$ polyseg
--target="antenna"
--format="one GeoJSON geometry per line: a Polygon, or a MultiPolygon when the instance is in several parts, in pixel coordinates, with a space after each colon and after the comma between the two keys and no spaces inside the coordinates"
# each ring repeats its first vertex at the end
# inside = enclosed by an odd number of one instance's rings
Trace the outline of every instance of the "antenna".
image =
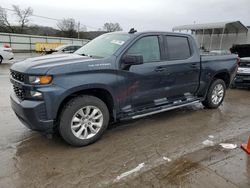
{"type": "Polygon", "coordinates": [[[136,33],[138,31],[133,28],[132,27],[128,33],[131,34],[136,33]]]}

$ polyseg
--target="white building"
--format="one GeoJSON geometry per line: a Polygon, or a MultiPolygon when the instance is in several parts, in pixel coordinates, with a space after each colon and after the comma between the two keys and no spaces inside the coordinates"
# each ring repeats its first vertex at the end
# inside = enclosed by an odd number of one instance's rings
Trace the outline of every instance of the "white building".
{"type": "Polygon", "coordinates": [[[216,23],[198,24],[189,25],[177,26],[173,28],[174,33],[175,32],[186,32],[190,33],[194,35],[200,47],[204,47],[207,50],[227,50],[231,48],[233,44],[250,44],[250,29],[245,26],[239,21],[233,21],[231,22],[220,22],[216,23]]]}

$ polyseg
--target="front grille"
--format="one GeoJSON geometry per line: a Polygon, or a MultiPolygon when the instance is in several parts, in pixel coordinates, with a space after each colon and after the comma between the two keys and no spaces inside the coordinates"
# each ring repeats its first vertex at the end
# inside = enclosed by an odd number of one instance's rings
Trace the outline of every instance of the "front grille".
{"type": "Polygon", "coordinates": [[[24,82],[24,74],[20,73],[16,71],[11,70],[11,72],[10,70],[12,78],[19,81],[24,82]]]}
{"type": "Polygon", "coordinates": [[[235,81],[238,82],[250,83],[250,76],[242,75],[238,75],[240,74],[236,75],[235,81]]]}
{"type": "Polygon", "coordinates": [[[22,89],[14,85],[13,84],[13,88],[16,95],[19,99],[24,100],[25,95],[25,91],[22,89]]]}
{"type": "Polygon", "coordinates": [[[47,119],[47,116],[45,104],[41,105],[40,105],[38,109],[38,114],[40,119],[45,120],[47,119]]]}

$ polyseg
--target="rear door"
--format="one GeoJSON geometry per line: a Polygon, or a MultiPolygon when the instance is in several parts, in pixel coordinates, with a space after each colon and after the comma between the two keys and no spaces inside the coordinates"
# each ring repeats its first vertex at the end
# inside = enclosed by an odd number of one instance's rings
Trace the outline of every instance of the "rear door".
{"type": "Polygon", "coordinates": [[[172,35],[165,35],[161,37],[163,37],[164,45],[165,56],[165,60],[161,66],[164,70],[162,73],[162,78],[161,82],[164,86],[164,96],[169,100],[183,99],[188,96],[193,96],[197,90],[199,85],[200,67],[200,59],[199,55],[195,50],[194,45],[195,47],[194,40],[186,36],[172,35]]]}

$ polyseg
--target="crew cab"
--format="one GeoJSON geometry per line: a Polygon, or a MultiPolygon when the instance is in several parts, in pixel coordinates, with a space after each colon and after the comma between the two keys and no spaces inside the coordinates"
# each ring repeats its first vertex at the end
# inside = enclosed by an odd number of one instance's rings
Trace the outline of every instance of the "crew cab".
{"type": "Polygon", "coordinates": [[[11,68],[11,75],[10,79],[13,85],[14,91],[11,95],[11,105],[18,118],[28,127],[33,130],[49,133],[58,130],[65,141],[74,146],[83,146],[94,142],[102,136],[109,123],[124,120],[134,119],[201,102],[207,108],[218,108],[223,101],[226,90],[235,76],[237,69],[237,55],[211,55],[201,56],[194,39],[191,35],[178,33],[164,32],[138,32],[132,29],[127,33],[122,32],[107,33],[96,38],[72,54],[63,54],[43,56],[29,59],[13,64],[11,68]]]}

